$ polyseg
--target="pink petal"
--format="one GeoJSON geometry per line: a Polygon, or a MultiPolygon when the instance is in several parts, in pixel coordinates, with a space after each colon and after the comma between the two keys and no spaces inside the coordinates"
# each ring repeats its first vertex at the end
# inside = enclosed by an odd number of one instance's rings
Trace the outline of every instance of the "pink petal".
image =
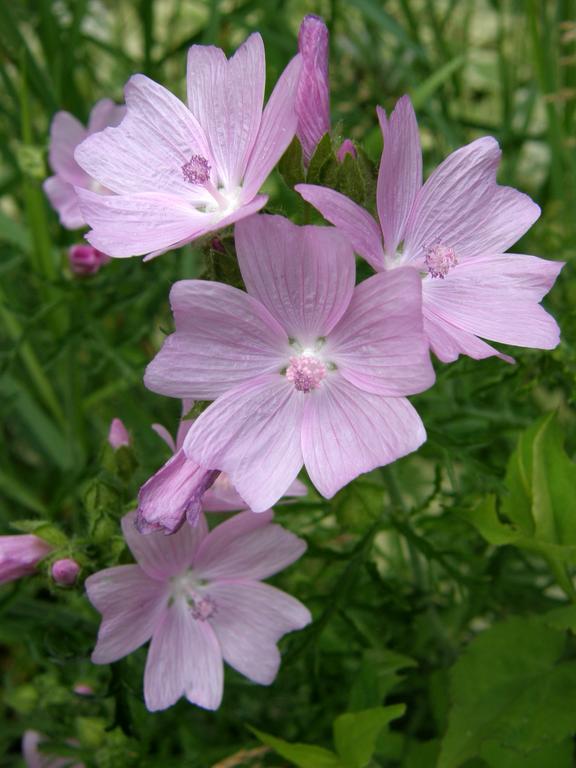
{"type": "Polygon", "coordinates": [[[172,436],[168,430],[163,425],[159,424],[152,424],[151,427],[162,440],[166,443],[170,450],[174,453],[176,452],[176,445],[172,436]]]}
{"type": "Polygon", "coordinates": [[[304,552],[307,546],[304,541],[280,526],[271,523],[272,513],[257,514],[250,512],[244,512],[236,515],[211,531],[200,547],[194,563],[194,570],[201,578],[209,580],[220,579],[264,579],[282,570],[299,558],[304,552]]]}
{"type": "Polygon", "coordinates": [[[425,390],[433,384],[435,376],[430,360],[427,339],[423,331],[422,316],[422,280],[417,270],[409,268],[398,268],[369,278],[356,287],[349,309],[328,339],[329,354],[344,378],[362,390],[380,395],[395,396],[414,394],[425,390]]]}
{"type": "Polygon", "coordinates": [[[168,249],[189,241],[219,226],[219,212],[204,213],[197,210],[184,199],[173,195],[149,192],[127,195],[101,195],[76,187],[82,214],[92,229],[85,238],[97,249],[111,256],[120,258],[146,254],[155,250],[168,249]]]}
{"type": "Polygon", "coordinates": [[[302,68],[299,82],[296,109],[298,116],[298,124],[297,133],[302,145],[305,160],[307,164],[323,135],[330,131],[329,83],[328,66],[328,44],[329,38],[327,26],[319,16],[307,15],[302,22],[299,32],[299,50],[302,56],[302,68]]]}
{"type": "Polygon", "coordinates": [[[226,473],[221,473],[214,483],[211,488],[207,490],[202,499],[202,509],[206,512],[227,512],[232,511],[245,510],[248,506],[234,487],[230,479],[226,473]]]}
{"type": "Polygon", "coordinates": [[[44,191],[48,198],[51,205],[59,215],[60,221],[63,226],[68,229],[77,229],[85,225],[85,221],[80,209],[78,196],[74,186],[64,181],[58,176],[52,176],[44,181],[43,186],[44,191]]]}
{"type": "Polygon", "coordinates": [[[191,46],[188,55],[188,99],[191,110],[205,130],[208,136],[220,179],[225,186],[232,187],[240,184],[259,130],[262,113],[266,70],[264,48],[261,36],[254,32],[228,61],[211,48],[206,51],[204,46],[191,46]]]}
{"type": "Polygon", "coordinates": [[[340,376],[335,375],[307,402],[302,431],[302,447],[305,465],[311,480],[322,495],[330,499],[338,490],[360,474],[389,463],[417,449],[426,440],[426,434],[420,418],[409,402],[403,398],[390,398],[368,393],[359,389],[340,376]]]}
{"type": "Polygon", "coordinates": [[[305,396],[297,390],[281,375],[267,375],[238,386],[222,396],[200,415],[188,434],[183,448],[189,457],[206,467],[221,469],[228,473],[238,492],[254,512],[264,512],[283,496],[302,466],[302,454],[300,444],[300,433],[305,396]]]}
{"type": "Polygon", "coordinates": [[[98,101],[91,110],[88,126],[88,133],[91,134],[101,131],[107,127],[115,127],[122,121],[126,114],[126,107],[123,105],[118,105],[110,99],[105,98],[98,101]]]}
{"type": "Polygon", "coordinates": [[[211,166],[212,160],[204,132],[194,117],[182,102],[169,91],[143,75],[134,75],[125,86],[127,113],[120,126],[106,129],[90,136],[77,149],[75,155],[77,161],[84,170],[106,188],[118,194],[135,193],[170,193],[190,201],[211,199],[206,190],[192,185],[185,179],[182,168],[192,155],[201,155],[211,166]]]}
{"type": "Polygon", "coordinates": [[[416,197],[406,227],[404,252],[406,261],[418,265],[423,260],[425,249],[438,242],[453,249],[460,258],[461,249],[467,247],[475,231],[484,220],[496,189],[496,172],[501,154],[498,144],[492,137],[483,137],[452,153],[430,176],[416,197]]]}
{"type": "Polygon", "coordinates": [[[499,342],[519,346],[552,349],[560,342],[559,329],[555,320],[539,304],[545,294],[549,291],[563,266],[561,262],[549,261],[532,256],[513,254],[499,254],[472,259],[459,264],[442,280],[428,278],[423,283],[424,304],[437,321],[444,321],[466,332],[499,342]]]}
{"type": "Polygon", "coordinates": [[[395,256],[398,244],[403,238],[405,226],[416,195],[422,185],[422,154],[416,117],[409,96],[404,96],[398,101],[388,121],[383,109],[376,107],[384,142],[377,184],[377,201],[378,213],[383,232],[386,251],[390,256],[395,256]]]}
{"type": "Polygon", "coordinates": [[[149,711],[158,711],[173,705],[183,694],[189,701],[207,709],[215,710],[220,706],[223,690],[223,670],[222,655],[219,644],[209,623],[193,619],[185,601],[177,600],[171,608],[166,611],[163,622],[154,633],[147,658],[144,681],[145,702],[149,711]]]}
{"type": "Polygon", "coordinates": [[[364,258],[377,271],[384,269],[384,253],[382,247],[382,237],[380,229],[377,223],[367,211],[342,194],[334,190],[314,185],[300,184],[295,186],[295,190],[308,202],[318,209],[323,216],[340,230],[346,237],[355,251],[364,258]]]}
{"type": "Polygon", "coordinates": [[[147,368],[144,379],[145,385],[155,392],[174,397],[188,397],[200,399],[214,399],[234,386],[262,374],[280,370],[289,355],[288,338],[284,330],[258,301],[239,289],[220,283],[197,280],[177,282],[172,288],[170,296],[177,331],[166,339],[162,348],[147,368]]]}
{"type": "Polygon", "coordinates": [[[74,185],[84,185],[86,181],[86,175],[78,165],[74,157],[74,149],[87,137],[87,131],[81,123],[68,112],[60,111],[53,118],[50,130],[49,163],[54,172],[64,181],[74,185]]]}
{"type": "Polygon", "coordinates": [[[239,672],[255,682],[264,685],[268,685],[275,679],[280,663],[280,656],[276,644],[284,634],[304,627],[311,622],[310,612],[300,602],[289,595],[268,585],[247,581],[234,583],[216,582],[210,585],[209,594],[216,604],[218,610],[210,620],[219,641],[225,661],[239,672]]]}
{"type": "Polygon", "coordinates": [[[100,664],[112,663],[137,649],[149,639],[162,619],[169,597],[168,583],[150,578],[138,565],[124,565],[103,570],[92,575],[86,580],[85,584],[89,600],[102,615],[102,621],[98,635],[98,641],[92,656],[93,663],[100,664]]]}
{"type": "Polygon", "coordinates": [[[175,534],[168,536],[163,533],[140,534],[136,528],[136,513],[132,512],[122,517],[122,529],[124,537],[133,555],[147,575],[154,580],[164,581],[184,570],[190,566],[202,541],[206,537],[208,530],[205,518],[201,515],[196,526],[184,525],[175,534]]]}
{"type": "Polygon", "coordinates": [[[295,108],[297,89],[301,66],[300,55],[291,60],[277,82],[264,110],[259,130],[244,177],[244,199],[251,199],[258,191],[290,143],[296,131],[297,117],[295,108]]]}
{"type": "Polygon", "coordinates": [[[259,215],[235,225],[235,238],[238,260],[248,292],[262,303],[285,329],[289,336],[295,337],[303,344],[328,334],[345,312],[351,299],[355,278],[355,260],[351,248],[338,232],[330,228],[312,226],[300,227],[281,216],[259,215]]]}
{"type": "Polygon", "coordinates": [[[429,340],[431,350],[442,362],[447,363],[455,361],[461,354],[477,359],[484,359],[492,356],[496,356],[510,363],[516,362],[513,358],[505,355],[472,334],[456,327],[447,321],[439,318],[434,313],[432,307],[424,306],[424,328],[429,340]]]}

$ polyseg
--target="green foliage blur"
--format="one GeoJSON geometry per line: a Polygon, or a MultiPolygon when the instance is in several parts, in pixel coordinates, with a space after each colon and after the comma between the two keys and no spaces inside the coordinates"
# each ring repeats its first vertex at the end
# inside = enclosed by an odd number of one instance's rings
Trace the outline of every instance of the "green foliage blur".
{"type": "MultiPolygon", "coordinates": [[[[46,749],[96,768],[252,768],[270,766],[421,768],[568,768],[574,765],[573,737],[576,732],[576,495],[574,390],[576,369],[576,0],[4,0],[0,5],[0,534],[35,531],[83,566],[78,586],[67,590],[50,585],[47,559],[35,577],[0,586],[0,766],[23,766],[19,740],[30,727],[47,735],[46,749]],[[496,136],[504,152],[499,181],[525,190],[542,206],[542,217],[514,250],[568,262],[545,304],[562,325],[563,343],[553,352],[513,349],[516,366],[494,359],[439,365],[435,388],[413,399],[428,429],[428,441],[417,454],[357,480],[328,503],[315,495],[277,511],[280,522],[309,541],[308,553],[274,582],[307,604],[316,618],[310,627],[283,640],[283,667],[273,686],[261,689],[227,668],[224,703],[212,714],[184,702],[152,716],[141,700],[145,649],[107,668],[90,665],[99,619],[83,595],[82,579],[97,569],[128,560],[117,522],[132,507],[139,487],[169,456],[150,424],[177,425],[180,403],[148,393],[142,383],[143,371],[172,325],[166,296],[175,279],[214,275],[230,267],[205,245],[197,243],[144,264],[139,258],[114,260],[92,278],[76,279],[67,266],[66,249],[82,236],[62,229],[42,193],[50,121],[57,109],[69,110],[85,123],[93,102],[107,96],[121,102],[123,84],[134,72],[143,72],[184,96],[186,50],[193,43],[216,44],[231,53],[253,29],[262,32],[266,47],[269,90],[296,49],[298,25],[306,12],[323,15],[331,31],[332,114],[335,137],[350,137],[362,147],[371,173],[382,148],[374,106],[390,109],[403,93],[411,94],[419,118],[427,173],[453,149],[483,134],[496,136]],[[113,454],[106,444],[108,425],[118,415],[132,434],[132,447],[113,454]],[[90,696],[73,692],[78,683],[91,686],[90,696]]],[[[270,209],[301,221],[308,214],[277,172],[270,181],[270,209]]],[[[349,192],[367,194],[369,184],[349,192]]]]}

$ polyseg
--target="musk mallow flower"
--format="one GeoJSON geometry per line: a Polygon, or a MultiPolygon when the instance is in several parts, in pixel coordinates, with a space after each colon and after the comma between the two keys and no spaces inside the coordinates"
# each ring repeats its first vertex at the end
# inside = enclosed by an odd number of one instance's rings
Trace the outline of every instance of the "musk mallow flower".
{"type": "Polygon", "coordinates": [[[187,106],[169,91],[141,74],[131,77],[125,89],[127,115],[119,126],[88,138],[76,151],[76,159],[83,169],[116,194],[105,196],[79,189],[82,211],[92,229],[87,236],[90,244],[116,258],[147,254],[152,257],[253,214],[265,204],[268,197],[256,194],[294,136],[297,120],[294,106],[300,70],[300,55],[296,56],[283,72],[264,109],[265,59],[263,43],[259,34],[253,33],[228,61],[221,49],[211,46],[193,45],[188,52],[187,89],[187,106]]]}
{"type": "Polygon", "coordinates": [[[81,168],[74,158],[75,148],[89,136],[98,132],[109,126],[119,125],[125,113],[125,107],[117,105],[109,99],[102,99],[96,103],[91,112],[86,128],[70,113],[63,111],[57,112],[51,123],[49,147],[49,163],[55,174],[44,181],[44,190],[53,208],[58,212],[61,223],[66,229],[76,229],[85,225],[85,221],[79,207],[77,189],[81,188],[101,192],[105,192],[94,177],[81,168]]]}
{"type": "Polygon", "coordinates": [[[496,355],[511,360],[486,343],[482,338],[512,345],[550,349],[559,343],[559,330],[555,320],[538,304],[552,286],[563,264],[531,256],[505,252],[529,229],[539,216],[540,209],[528,196],[515,189],[497,184],[496,174],[501,154],[497,141],[490,137],[481,138],[452,152],[422,185],[422,157],[417,122],[410,100],[406,95],[400,99],[390,117],[379,107],[378,114],[384,142],[377,187],[378,224],[369,212],[336,191],[313,185],[297,185],[296,190],[347,236],[353,247],[377,271],[392,270],[398,267],[411,267],[422,275],[422,307],[425,329],[432,349],[441,361],[450,362],[462,354],[478,359],[496,355]]]}
{"type": "MultiPolygon", "coordinates": [[[[154,424],[153,428],[166,443],[173,454],[170,458],[139,490],[136,523],[139,533],[151,533],[159,530],[169,535],[178,530],[185,521],[195,526],[201,512],[227,512],[247,509],[247,504],[238,493],[227,476],[218,470],[206,470],[196,462],[186,457],[183,448],[184,439],[194,420],[181,419],[175,440],[163,425],[154,424]]],[[[287,490],[286,495],[294,497],[306,495],[306,486],[296,479],[287,490]]],[[[183,405],[183,415],[190,411],[192,403],[186,400],[183,405]]]]}
{"type": "Polygon", "coordinates": [[[53,550],[52,546],[42,539],[32,534],[0,536],[0,584],[14,580],[35,573],[37,563],[53,550]]]}
{"type": "Polygon", "coordinates": [[[215,400],[192,425],[184,441],[185,454],[204,468],[223,470],[250,508],[256,513],[269,508],[283,495],[304,464],[313,483],[327,498],[356,476],[417,449],[426,436],[418,414],[404,396],[425,390],[434,380],[421,320],[421,281],[414,269],[376,275],[355,287],[355,262],[350,244],[333,228],[310,226],[300,227],[281,217],[259,215],[238,224],[235,231],[237,254],[247,292],[216,282],[187,280],[175,283],[170,294],[176,329],[146,370],[145,385],[152,390],[169,396],[215,400]]]}
{"type": "Polygon", "coordinates": [[[311,620],[309,612],[298,600],[275,588],[261,582],[296,561],[306,549],[305,541],[272,522],[272,513],[257,515],[246,511],[235,516],[208,532],[205,517],[201,515],[196,526],[185,525],[171,537],[156,533],[144,536],[136,531],[134,512],[122,520],[123,534],[138,564],[118,566],[101,571],[86,579],[88,598],[103,617],[92,661],[97,664],[108,664],[126,656],[151,639],[144,676],[144,695],[147,708],[151,711],[166,709],[182,696],[201,707],[214,710],[220,706],[223,690],[223,661],[254,682],[265,685],[272,683],[279,669],[280,657],[276,644],[284,634],[305,627],[311,620]]]}
{"type": "Polygon", "coordinates": [[[315,15],[306,15],[301,24],[298,37],[298,48],[302,58],[302,67],[298,86],[296,110],[298,116],[297,135],[302,147],[305,163],[309,162],[320,140],[324,134],[330,131],[330,114],[328,58],[329,33],[323,19],[315,15]]]}

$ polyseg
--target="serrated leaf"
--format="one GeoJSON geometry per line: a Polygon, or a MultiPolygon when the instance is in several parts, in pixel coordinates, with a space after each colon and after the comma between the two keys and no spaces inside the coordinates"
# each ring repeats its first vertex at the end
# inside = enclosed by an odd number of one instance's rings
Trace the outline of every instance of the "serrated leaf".
{"type": "Polygon", "coordinates": [[[364,768],[374,753],[378,736],[387,725],[404,714],[406,707],[402,704],[385,707],[378,707],[358,712],[344,714],[335,719],[333,727],[335,748],[343,763],[350,768],[364,768]]]}
{"type": "Polygon", "coordinates": [[[290,743],[260,731],[250,726],[250,729],[262,743],[270,747],[276,752],[300,768],[347,768],[334,753],[326,749],[313,745],[298,743],[290,743]]]}
{"type": "Polygon", "coordinates": [[[279,162],[278,169],[287,186],[291,188],[304,181],[306,176],[304,166],[302,147],[297,136],[295,136],[279,162]]]}

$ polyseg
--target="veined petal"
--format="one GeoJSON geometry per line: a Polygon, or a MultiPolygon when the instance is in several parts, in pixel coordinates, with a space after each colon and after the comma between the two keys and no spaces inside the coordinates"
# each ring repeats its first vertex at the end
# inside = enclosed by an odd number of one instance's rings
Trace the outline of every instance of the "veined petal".
{"type": "Polygon", "coordinates": [[[262,374],[280,370],[289,355],[288,338],[285,332],[262,304],[241,290],[220,283],[197,280],[176,282],[171,290],[170,299],[175,318],[176,332],[166,339],[162,348],[147,368],[144,379],[145,385],[155,392],[178,398],[214,399],[236,385],[262,374]]]}
{"type": "Polygon", "coordinates": [[[64,181],[73,185],[84,184],[87,178],[85,173],[78,165],[74,157],[74,149],[87,137],[88,132],[76,118],[68,112],[60,111],[53,118],[50,129],[49,163],[54,172],[64,181]]]}
{"type": "Polygon", "coordinates": [[[177,600],[166,612],[162,623],[154,633],[147,658],[144,680],[144,692],[146,705],[149,711],[158,711],[173,705],[183,694],[193,703],[204,708],[214,710],[218,708],[221,702],[223,689],[223,665],[220,647],[209,623],[194,619],[184,600],[177,600]]]}
{"type": "Polygon", "coordinates": [[[302,145],[305,162],[308,163],[322,136],[330,130],[329,84],[328,61],[329,33],[326,25],[320,17],[308,14],[302,21],[298,36],[299,50],[302,56],[302,69],[299,82],[296,109],[298,116],[297,134],[302,145]]]}
{"type": "Polygon", "coordinates": [[[107,127],[114,127],[118,125],[126,115],[126,105],[118,105],[110,99],[105,98],[98,101],[91,110],[88,126],[88,132],[91,134],[101,131],[107,127]]]}
{"type": "Polygon", "coordinates": [[[499,342],[518,346],[551,349],[557,346],[560,340],[558,324],[539,304],[544,295],[549,291],[563,266],[562,262],[549,261],[532,256],[513,254],[498,254],[475,258],[459,264],[442,280],[427,278],[423,283],[423,295],[426,308],[431,309],[436,320],[443,320],[466,332],[499,342]]]}
{"type": "Polygon", "coordinates": [[[53,208],[58,212],[61,224],[68,229],[76,229],[84,226],[85,222],[79,206],[79,200],[74,186],[64,181],[58,176],[52,176],[44,181],[43,188],[53,208]]]}
{"type": "Polygon", "coordinates": [[[251,199],[258,191],[290,143],[296,131],[297,119],[295,106],[298,82],[301,68],[301,57],[298,55],[291,60],[277,82],[263,112],[259,130],[248,163],[244,177],[243,189],[244,199],[251,199]]]}
{"type": "Polygon", "coordinates": [[[421,278],[417,270],[409,268],[398,268],[369,278],[356,287],[348,310],[329,337],[327,354],[336,365],[344,378],[364,391],[387,396],[397,396],[413,394],[423,391],[433,384],[435,376],[430,360],[428,342],[423,330],[422,317],[421,278]]]}
{"type": "Polygon", "coordinates": [[[377,207],[387,253],[394,257],[399,242],[403,239],[405,226],[416,195],[422,185],[422,154],[416,117],[409,96],[404,96],[398,101],[388,121],[383,109],[376,107],[384,142],[379,171],[377,189],[377,207]]]}
{"type": "Polygon", "coordinates": [[[384,269],[384,254],[382,246],[382,235],[378,224],[366,210],[342,194],[334,190],[314,185],[304,184],[295,185],[295,190],[308,202],[316,208],[324,217],[341,231],[347,238],[355,252],[364,258],[377,271],[384,269]]]}
{"type": "Polygon", "coordinates": [[[429,340],[431,349],[438,359],[445,363],[453,362],[462,354],[478,360],[496,356],[512,364],[516,361],[511,357],[504,354],[472,334],[463,330],[436,316],[433,311],[433,307],[424,305],[423,309],[424,323],[424,328],[429,340]]]}
{"type": "Polygon", "coordinates": [[[406,227],[405,242],[405,261],[418,266],[423,259],[426,249],[439,242],[453,250],[459,258],[460,249],[467,246],[471,235],[484,220],[487,208],[491,204],[496,188],[496,172],[501,154],[498,144],[492,137],[483,137],[457,150],[443,161],[427,180],[415,199],[406,227]]]}
{"type": "Polygon", "coordinates": [[[184,444],[184,449],[189,457],[206,467],[221,469],[228,473],[238,492],[254,512],[264,512],[283,496],[302,466],[300,435],[305,395],[299,392],[281,375],[267,375],[247,382],[227,392],[202,413],[190,430],[184,444]]]}
{"type": "Polygon", "coordinates": [[[234,582],[216,582],[210,585],[209,592],[218,609],[210,620],[219,642],[225,661],[239,672],[255,682],[264,685],[268,685],[275,679],[280,663],[280,656],[276,644],[284,634],[304,627],[311,622],[310,613],[303,604],[289,595],[268,585],[253,581],[238,581],[234,582]]]}
{"type": "Polygon", "coordinates": [[[122,529],[124,537],[133,555],[147,576],[154,580],[165,581],[189,567],[193,561],[199,546],[208,533],[206,521],[202,514],[195,526],[183,525],[178,532],[172,535],[166,535],[161,532],[146,534],[139,533],[136,528],[136,513],[132,512],[122,517],[122,529]]]}
{"type": "Polygon", "coordinates": [[[77,161],[84,170],[106,188],[118,194],[137,193],[168,193],[181,196],[185,199],[203,201],[209,198],[207,191],[186,181],[182,168],[192,155],[203,156],[209,165],[213,164],[205,134],[195,118],[182,102],[168,90],[143,75],[138,74],[131,77],[125,88],[127,112],[119,127],[108,128],[87,138],[77,149],[75,155],[77,161]]]}
{"type": "Polygon", "coordinates": [[[248,292],[262,303],[285,329],[287,333],[301,341],[312,340],[328,334],[345,312],[351,299],[355,277],[355,263],[352,249],[339,233],[330,228],[311,226],[300,227],[281,216],[259,215],[235,225],[235,238],[238,260],[248,292]]]}
{"type": "Polygon", "coordinates": [[[302,430],[302,447],[305,465],[311,480],[322,495],[329,499],[341,488],[360,474],[389,463],[417,449],[427,439],[424,427],[416,411],[406,399],[383,397],[360,390],[341,376],[335,375],[307,401],[302,430]]]}
{"type": "Polygon", "coordinates": [[[85,582],[88,597],[93,605],[102,615],[102,622],[99,630],[97,644],[92,656],[92,661],[97,664],[111,663],[129,654],[147,642],[161,621],[168,602],[169,588],[167,583],[150,578],[139,565],[124,565],[103,570],[92,575],[85,582]]]}
{"type": "Polygon", "coordinates": [[[306,543],[301,539],[279,525],[271,524],[272,512],[258,513],[244,512],[236,515],[213,529],[203,542],[195,559],[194,570],[201,578],[209,580],[222,579],[265,579],[282,570],[299,558],[306,549],[306,543]]]}

